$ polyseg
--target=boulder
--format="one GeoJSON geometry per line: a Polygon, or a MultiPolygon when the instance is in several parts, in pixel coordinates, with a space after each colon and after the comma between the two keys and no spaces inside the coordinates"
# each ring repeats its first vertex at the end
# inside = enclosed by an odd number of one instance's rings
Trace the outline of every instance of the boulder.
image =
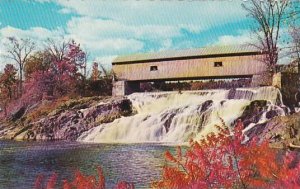
{"type": "MultiPolygon", "coordinates": [[[[13,138],[18,138],[21,136],[27,140],[76,140],[80,134],[90,129],[103,123],[109,123],[122,116],[128,116],[132,114],[132,108],[131,101],[125,98],[111,98],[109,99],[102,99],[97,102],[97,99],[84,99],[72,100],[68,101],[48,114],[48,116],[39,119],[32,123],[26,123],[30,125],[23,127],[20,131],[15,134],[13,138]]],[[[21,116],[21,113],[17,114],[21,116]]]]}

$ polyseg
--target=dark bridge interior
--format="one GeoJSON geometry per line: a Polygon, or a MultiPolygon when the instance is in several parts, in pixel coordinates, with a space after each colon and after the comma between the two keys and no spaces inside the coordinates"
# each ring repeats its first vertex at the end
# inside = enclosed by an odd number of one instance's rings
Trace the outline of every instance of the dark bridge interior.
{"type": "Polygon", "coordinates": [[[202,77],[188,78],[162,79],[152,80],[130,81],[126,81],[127,89],[129,93],[138,92],[162,91],[194,90],[213,89],[223,89],[243,87],[250,87],[252,78],[252,75],[246,75],[242,76],[233,76],[211,77],[202,77]]]}

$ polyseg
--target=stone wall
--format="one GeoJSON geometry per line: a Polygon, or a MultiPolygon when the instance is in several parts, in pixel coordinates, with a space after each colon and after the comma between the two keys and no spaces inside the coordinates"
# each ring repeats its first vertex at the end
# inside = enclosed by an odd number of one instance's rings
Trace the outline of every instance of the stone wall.
{"type": "Polygon", "coordinates": [[[280,89],[282,88],[282,74],[280,71],[279,73],[275,73],[273,76],[272,81],[272,86],[276,87],[280,89]]]}
{"type": "Polygon", "coordinates": [[[112,95],[115,96],[123,96],[131,94],[135,92],[140,92],[140,82],[136,81],[117,81],[113,83],[113,88],[112,95]]]}
{"type": "Polygon", "coordinates": [[[294,107],[297,106],[297,102],[296,95],[298,93],[299,89],[299,77],[297,73],[293,73],[283,72],[281,74],[281,90],[284,104],[288,106],[291,110],[292,111],[294,111],[294,107]]]}
{"type": "Polygon", "coordinates": [[[126,89],[125,91],[126,85],[126,81],[116,81],[114,82],[113,83],[112,96],[122,96],[126,95],[126,89]]]}
{"type": "Polygon", "coordinates": [[[272,84],[272,75],[267,73],[263,73],[265,74],[253,75],[251,85],[251,87],[269,86],[273,85],[272,84]]]}

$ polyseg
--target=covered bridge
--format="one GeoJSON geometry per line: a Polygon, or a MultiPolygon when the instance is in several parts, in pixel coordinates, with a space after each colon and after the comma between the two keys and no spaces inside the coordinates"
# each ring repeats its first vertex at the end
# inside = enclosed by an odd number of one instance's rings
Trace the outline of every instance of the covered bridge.
{"type": "Polygon", "coordinates": [[[244,45],[242,46],[233,46],[213,47],[194,49],[175,51],[168,51],[155,53],[139,54],[117,57],[112,63],[112,69],[116,76],[116,80],[113,85],[113,96],[125,95],[139,91],[139,86],[140,82],[189,80],[204,79],[240,78],[251,78],[260,75],[267,70],[267,68],[263,61],[265,54],[257,50],[251,46],[244,45]]]}

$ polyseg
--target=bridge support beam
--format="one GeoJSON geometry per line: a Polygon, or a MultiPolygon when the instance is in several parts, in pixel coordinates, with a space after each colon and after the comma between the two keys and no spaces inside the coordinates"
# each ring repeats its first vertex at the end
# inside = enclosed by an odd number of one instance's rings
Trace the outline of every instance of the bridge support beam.
{"type": "Polygon", "coordinates": [[[112,95],[115,96],[123,96],[131,94],[135,92],[140,92],[140,82],[136,81],[115,81],[114,83],[113,81],[113,86],[112,95]]]}
{"type": "Polygon", "coordinates": [[[267,86],[271,86],[272,84],[272,74],[262,74],[258,75],[253,75],[251,83],[251,87],[267,86]]]}

